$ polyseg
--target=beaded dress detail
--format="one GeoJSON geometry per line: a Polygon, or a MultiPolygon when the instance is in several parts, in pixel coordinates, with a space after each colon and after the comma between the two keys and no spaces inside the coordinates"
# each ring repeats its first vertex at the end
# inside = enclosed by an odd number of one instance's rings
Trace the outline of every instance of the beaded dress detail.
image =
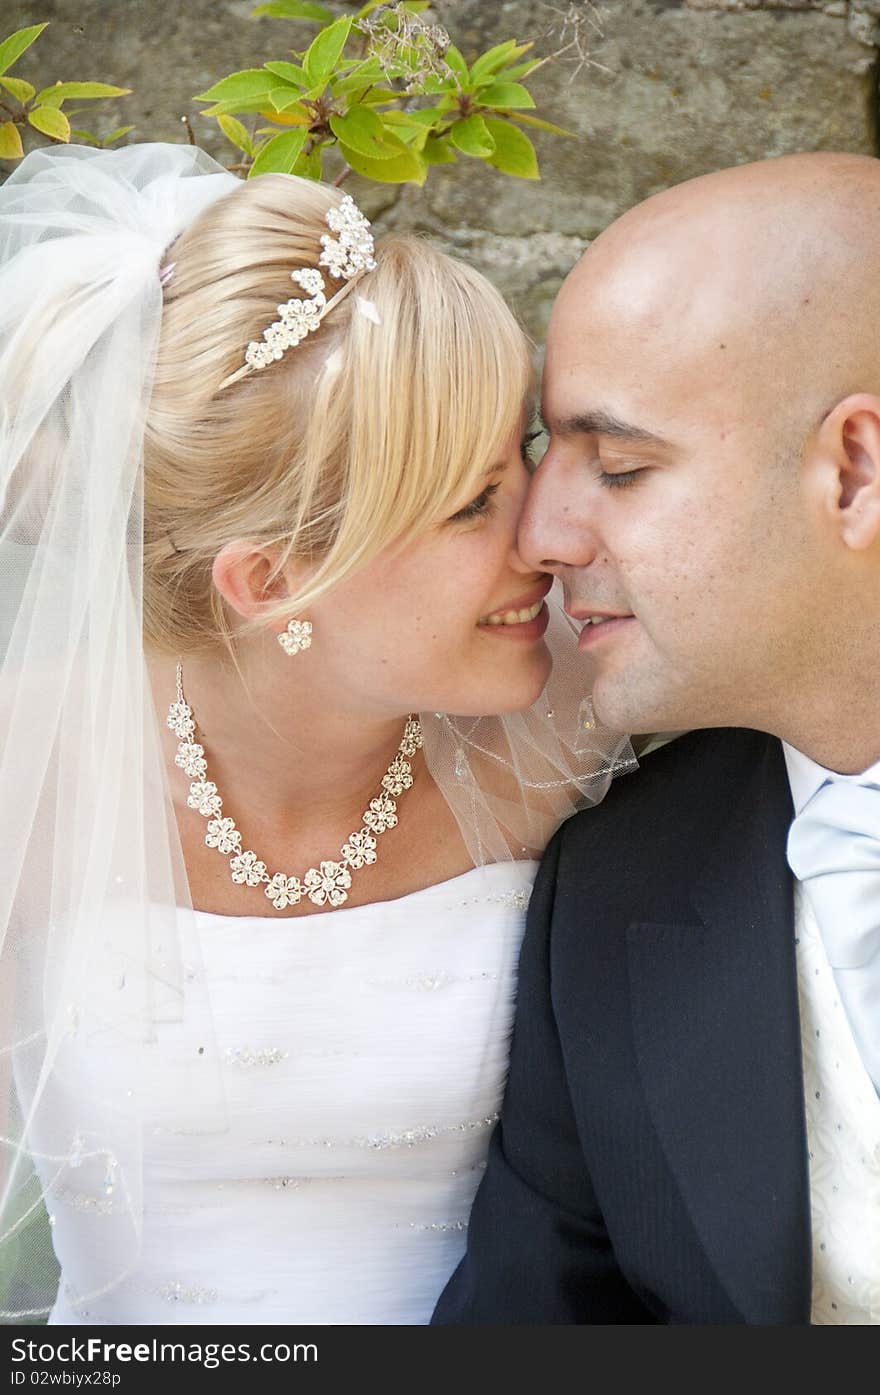
{"type": "MultiPolygon", "coordinates": [[[[91,1286],[74,1221],[84,1208],[99,1217],[127,1200],[106,1183],[106,1160],[83,1158],[76,1185],[54,1194],[53,1240],[63,1271],[52,1323],[131,1324],[423,1324],[464,1250],[468,1216],[501,1102],[512,1022],[516,963],[536,862],[494,863],[394,901],[334,910],[303,919],[196,914],[207,997],[220,1050],[230,1118],[228,1132],[206,1136],[187,1132],[186,1102],[173,1085],[181,1060],[200,1049],[199,1013],[185,1011],[181,1022],[160,1026],[144,1082],[151,1135],[145,1141],[142,1239],[138,1264],[120,1285],[84,1305],[76,1296],[91,1286]]],[[[66,1080],[64,1096],[75,1119],[77,1091],[95,1088],[107,1063],[84,1042],[79,1077],[66,1080]]]]}

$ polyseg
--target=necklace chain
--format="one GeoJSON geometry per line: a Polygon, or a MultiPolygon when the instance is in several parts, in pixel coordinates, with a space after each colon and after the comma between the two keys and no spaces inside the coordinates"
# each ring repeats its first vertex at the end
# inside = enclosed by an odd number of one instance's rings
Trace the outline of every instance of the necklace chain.
{"type": "Polygon", "coordinates": [[[222,799],[215,783],[209,779],[203,746],[195,740],[196,725],[183,691],[182,664],[178,662],[176,677],[177,697],[168,710],[167,725],[179,739],[175,763],[192,780],[187,805],[208,819],[205,843],[228,858],[232,881],[238,885],[264,886],[265,894],[277,911],[298,903],[305,896],[316,905],[342,906],[347,900],[353,872],[377,861],[377,838],[398,823],[396,798],[414,784],[410,759],[422,745],[422,729],[417,715],[409,715],[398,750],[381,781],[380,791],[363,813],[361,829],[351,834],[342,846],[339,860],[322,860],[318,867],[309,868],[301,878],[281,872],[269,873],[267,866],[252,850],[241,851],[241,835],[230,817],[222,817],[222,799]]]}

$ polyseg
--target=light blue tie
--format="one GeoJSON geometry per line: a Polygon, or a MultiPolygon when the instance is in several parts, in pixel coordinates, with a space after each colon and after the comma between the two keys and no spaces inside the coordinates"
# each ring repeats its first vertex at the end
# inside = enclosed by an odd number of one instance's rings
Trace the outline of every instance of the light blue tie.
{"type": "Polygon", "coordinates": [[[788,840],[788,862],[795,876],[803,882],[818,924],[829,963],[860,1054],[876,1090],[880,1093],[880,785],[873,783],[860,784],[842,780],[827,782],[815,793],[792,823],[788,840]]]}

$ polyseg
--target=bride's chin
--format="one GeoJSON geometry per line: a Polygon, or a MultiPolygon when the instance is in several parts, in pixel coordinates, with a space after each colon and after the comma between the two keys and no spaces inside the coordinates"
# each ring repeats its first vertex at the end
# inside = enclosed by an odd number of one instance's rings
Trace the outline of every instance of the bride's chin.
{"type": "Polygon", "coordinates": [[[552,672],[553,660],[545,643],[541,642],[524,660],[516,673],[507,675],[503,688],[499,686],[493,693],[494,702],[481,710],[487,715],[511,715],[528,710],[537,702],[545,688],[552,672]]]}

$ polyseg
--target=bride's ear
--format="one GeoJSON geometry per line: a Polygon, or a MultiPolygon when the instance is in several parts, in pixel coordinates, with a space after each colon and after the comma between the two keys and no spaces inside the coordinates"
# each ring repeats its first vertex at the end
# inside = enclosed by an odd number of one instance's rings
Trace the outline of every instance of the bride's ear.
{"type": "Polygon", "coordinates": [[[274,550],[262,547],[250,541],[243,540],[226,544],[215,557],[212,567],[212,578],[216,589],[232,610],[245,619],[252,620],[283,599],[290,592],[285,574],[275,575],[277,556],[274,550]]]}

